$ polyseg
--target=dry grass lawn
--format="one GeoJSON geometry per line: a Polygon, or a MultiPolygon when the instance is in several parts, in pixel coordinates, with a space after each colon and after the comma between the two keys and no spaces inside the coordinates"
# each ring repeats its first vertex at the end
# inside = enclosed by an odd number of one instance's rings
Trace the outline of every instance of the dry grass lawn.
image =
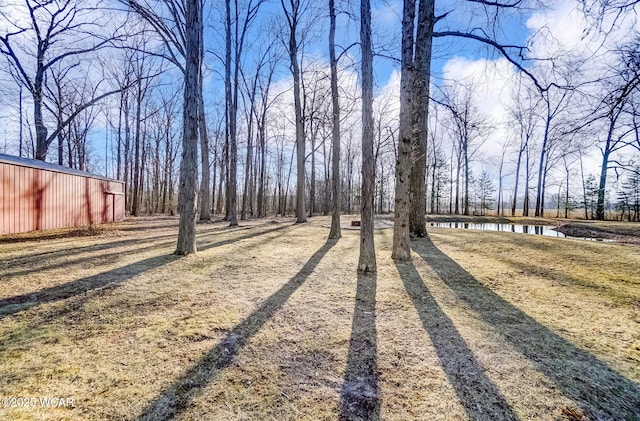
{"type": "Polygon", "coordinates": [[[94,236],[57,235],[42,239],[33,236],[13,241],[0,241],[0,398],[17,398],[0,409],[0,419],[94,420],[156,419],[213,420],[333,420],[338,419],[445,420],[640,420],[640,246],[505,233],[430,228],[430,238],[413,241],[413,261],[395,264],[390,258],[392,230],[376,230],[379,271],[376,276],[357,276],[358,231],[346,230],[338,242],[326,242],[328,218],[313,218],[309,224],[296,225],[289,219],[243,222],[241,227],[231,228],[222,222],[198,225],[198,255],[181,258],[173,255],[178,219],[163,217],[134,220],[98,230],[94,236]],[[41,405],[39,397],[72,398],[74,405],[54,407],[41,405]]]}

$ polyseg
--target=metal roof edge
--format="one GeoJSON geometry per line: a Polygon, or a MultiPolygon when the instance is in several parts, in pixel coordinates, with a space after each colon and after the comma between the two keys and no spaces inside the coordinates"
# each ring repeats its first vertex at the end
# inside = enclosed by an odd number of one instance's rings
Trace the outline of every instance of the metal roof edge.
{"type": "Polygon", "coordinates": [[[28,167],[73,175],[77,175],[90,178],[99,179],[112,182],[123,183],[121,180],[114,179],[84,171],[74,169],[43,161],[9,155],[0,153],[0,163],[5,163],[28,167]]]}

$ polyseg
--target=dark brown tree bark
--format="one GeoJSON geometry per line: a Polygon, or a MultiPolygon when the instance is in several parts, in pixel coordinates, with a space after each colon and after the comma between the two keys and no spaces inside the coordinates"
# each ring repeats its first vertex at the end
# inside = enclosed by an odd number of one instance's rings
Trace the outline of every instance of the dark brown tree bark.
{"type": "Polygon", "coordinates": [[[198,175],[197,163],[198,157],[198,117],[201,63],[201,48],[203,24],[200,0],[185,0],[185,26],[186,44],[184,84],[182,159],[180,169],[180,219],[177,243],[175,254],[182,255],[192,254],[196,252],[195,222],[197,214],[197,208],[196,197],[198,189],[197,183],[198,175]]]}
{"type": "Polygon", "coordinates": [[[225,89],[227,101],[227,116],[228,144],[227,148],[228,152],[226,164],[228,170],[226,174],[227,179],[226,198],[227,202],[226,213],[231,226],[238,226],[237,217],[237,135],[236,131],[237,117],[237,104],[234,100],[232,87],[231,70],[232,66],[231,55],[231,46],[232,36],[231,28],[232,22],[231,15],[230,0],[226,0],[225,4],[226,10],[226,45],[225,68],[225,89]]]}
{"type": "Polygon", "coordinates": [[[395,213],[392,258],[396,260],[410,260],[409,227],[410,203],[411,146],[411,136],[412,126],[411,112],[413,108],[411,91],[413,83],[413,58],[414,36],[415,0],[405,0],[403,8],[402,33],[401,66],[400,118],[399,127],[398,151],[396,163],[395,202],[395,213]]]}
{"type": "Polygon", "coordinates": [[[332,178],[331,182],[332,200],[332,217],[329,238],[334,239],[341,238],[340,213],[341,215],[340,168],[340,117],[339,96],[337,78],[337,60],[335,52],[335,41],[336,19],[334,0],[329,0],[330,23],[329,42],[332,105],[332,178]]]}
{"type": "Polygon", "coordinates": [[[361,0],[361,22],[360,31],[361,49],[362,112],[362,190],[360,244],[358,271],[365,273],[377,272],[374,238],[374,217],[373,212],[375,184],[373,146],[373,60],[371,38],[371,19],[370,0],[361,0]]]}
{"type": "Polygon", "coordinates": [[[417,237],[423,237],[427,235],[425,219],[426,205],[426,162],[428,131],[429,85],[433,30],[435,22],[434,9],[434,0],[420,0],[418,14],[418,19],[416,31],[414,69],[414,76],[412,93],[414,97],[413,106],[413,154],[410,181],[411,206],[410,213],[410,233],[417,237]]]}
{"type": "MultiPolygon", "coordinates": [[[[199,89],[198,96],[198,118],[201,158],[201,178],[200,193],[198,197],[200,214],[199,219],[202,221],[210,221],[211,217],[211,170],[209,150],[209,142],[205,117],[204,100],[201,88],[199,89]]],[[[202,73],[200,76],[200,86],[202,86],[202,73]]]]}
{"type": "Polygon", "coordinates": [[[285,4],[285,0],[281,0],[281,4],[287,21],[289,31],[288,50],[290,62],[290,68],[293,78],[294,110],[295,114],[296,148],[297,179],[296,194],[296,223],[303,223],[307,222],[305,203],[305,142],[304,125],[302,112],[301,93],[300,70],[298,58],[298,50],[299,46],[297,38],[297,33],[300,17],[302,12],[301,7],[300,0],[288,0],[288,8],[285,4]]]}

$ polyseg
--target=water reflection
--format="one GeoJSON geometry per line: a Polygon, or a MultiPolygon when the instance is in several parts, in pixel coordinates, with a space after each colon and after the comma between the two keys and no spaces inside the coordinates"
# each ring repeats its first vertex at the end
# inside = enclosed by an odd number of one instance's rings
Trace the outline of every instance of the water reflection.
{"type": "Polygon", "coordinates": [[[565,237],[565,234],[555,231],[553,226],[536,226],[517,224],[485,223],[475,223],[441,222],[429,222],[430,226],[448,228],[457,228],[490,231],[509,231],[513,233],[518,233],[557,237],[565,237]]]}

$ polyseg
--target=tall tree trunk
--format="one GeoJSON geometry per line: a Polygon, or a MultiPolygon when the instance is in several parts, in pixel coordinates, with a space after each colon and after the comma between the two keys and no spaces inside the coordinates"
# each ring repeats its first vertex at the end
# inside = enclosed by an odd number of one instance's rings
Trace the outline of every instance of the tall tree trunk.
{"type": "Polygon", "coordinates": [[[266,212],[265,183],[266,157],[265,121],[263,117],[263,119],[259,129],[260,155],[260,165],[258,181],[257,204],[257,217],[264,217],[266,212]]]}
{"type": "Polygon", "coordinates": [[[437,159],[436,154],[434,149],[434,154],[433,159],[434,159],[432,167],[431,189],[430,202],[430,213],[434,214],[435,212],[436,214],[436,179],[437,159]]]}
{"type": "Polygon", "coordinates": [[[123,98],[121,95],[120,100],[120,106],[118,112],[118,116],[117,145],[117,152],[116,175],[116,179],[121,181],[121,167],[122,163],[121,158],[122,136],[122,118],[123,98]]]}
{"type": "MultiPolygon", "coordinates": [[[[289,192],[290,183],[291,175],[293,167],[293,160],[295,151],[292,151],[286,183],[285,191],[284,193],[283,210],[282,217],[286,216],[287,208],[287,203],[289,192]]],[[[299,155],[296,155],[296,158],[299,158],[299,155]]],[[[306,215],[305,217],[305,223],[306,221],[306,215]]],[[[304,216],[304,211],[303,214],[304,216]]]]}
{"type": "Polygon", "coordinates": [[[312,129],[311,142],[311,172],[310,177],[309,200],[309,217],[312,217],[315,211],[316,181],[315,155],[316,138],[316,134],[312,129]]]}
{"type": "MultiPolygon", "coordinates": [[[[225,89],[227,98],[228,110],[228,126],[229,134],[227,167],[228,165],[227,184],[227,213],[230,226],[234,226],[238,225],[237,218],[237,141],[236,124],[237,120],[236,116],[237,106],[231,87],[231,21],[230,0],[226,0],[226,52],[225,75],[225,89]]],[[[236,62],[236,68],[240,65],[236,62]]]]}
{"type": "Polygon", "coordinates": [[[218,156],[219,152],[218,149],[219,143],[219,139],[216,139],[216,143],[214,147],[214,155],[213,160],[212,177],[213,175],[211,186],[212,184],[211,195],[211,211],[214,212],[214,208],[216,203],[216,197],[219,202],[219,198],[216,194],[217,173],[218,165],[218,156]]]}
{"type": "Polygon", "coordinates": [[[287,10],[283,0],[281,0],[281,4],[285,13],[287,19],[289,30],[289,36],[288,51],[290,62],[290,68],[293,78],[294,107],[295,115],[297,176],[296,197],[296,223],[303,223],[307,222],[305,207],[305,140],[303,115],[302,111],[301,84],[301,74],[298,59],[298,53],[297,28],[300,16],[300,2],[297,0],[290,0],[291,11],[287,10]]]}
{"type": "Polygon", "coordinates": [[[125,209],[130,209],[129,183],[130,173],[130,137],[129,112],[130,114],[129,104],[128,100],[125,100],[124,108],[123,109],[125,129],[124,154],[124,171],[123,177],[124,185],[125,209]]]}
{"type": "Polygon", "coordinates": [[[371,40],[371,19],[370,0],[361,0],[361,20],[360,35],[362,55],[361,63],[362,85],[362,193],[361,214],[360,247],[358,271],[365,273],[376,271],[376,259],[374,239],[374,216],[373,212],[375,183],[373,145],[373,73],[372,64],[373,58],[371,40]]]}
{"type": "Polygon", "coordinates": [[[139,198],[140,164],[140,152],[141,130],[141,112],[143,96],[142,89],[142,80],[138,81],[136,104],[136,131],[134,141],[134,159],[133,163],[134,167],[133,176],[133,194],[131,212],[132,216],[138,216],[139,212],[139,198]]]}
{"type": "Polygon", "coordinates": [[[161,134],[157,133],[156,135],[154,153],[153,178],[152,182],[153,186],[153,199],[152,201],[153,213],[158,213],[160,206],[160,192],[161,188],[160,175],[160,150],[161,134]]]}
{"type": "Polygon", "coordinates": [[[296,202],[296,223],[303,223],[307,222],[305,211],[305,144],[304,125],[301,105],[300,90],[300,72],[297,55],[297,45],[296,41],[295,28],[291,30],[289,46],[290,50],[291,70],[293,74],[294,84],[294,101],[296,128],[296,143],[297,157],[296,155],[297,171],[296,202]]]}
{"type": "Polygon", "coordinates": [[[599,185],[597,193],[596,218],[598,220],[605,220],[605,193],[607,174],[609,158],[610,148],[609,150],[610,139],[607,139],[607,143],[604,150],[600,175],[599,180],[599,185]]]}
{"type": "Polygon", "coordinates": [[[261,114],[258,123],[258,130],[260,154],[260,162],[258,178],[257,207],[257,217],[264,217],[266,214],[266,197],[265,193],[267,190],[265,184],[267,182],[266,177],[266,121],[268,108],[269,104],[268,100],[269,96],[269,91],[273,75],[274,67],[272,66],[270,70],[266,85],[263,89],[261,95],[262,95],[261,114]]]}
{"type": "Polygon", "coordinates": [[[381,215],[384,211],[384,189],[385,177],[384,166],[382,162],[382,160],[380,160],[380,178],[379,182],[380,188],[378,202],[378,211],[381,215]]]}
{"type": "Polygon", "coordinates": [[[164,174],[164,180],[162,188],[162,197],[161,201],[162,203],[160,212],[164,214],[167,210],[167,197],[169,185],[169,175],[172,170],[171,155],[171,149],[169,128],[168,124],[165,129],[166,133],[164,134],[165,138],[165,151],[164,174]]]}
{"type": "Polygon", "coordinates": [[[185,0],[186,6],[185,20],[186,52],[185,61],[183,115],[183,148],[180,172],[180,218],[176,254],[181,255],[196,253],[196,225],[197,207],[196,198],[198,189],[197,182],[198,176],[197,172],[198,122],[199,97],[202,88],[200,84],[201,60],[201,50],[200,43],[202,39],[203,22],[200,8],[201,0],[185,0]]]}
{"type": "Polygon", "coordinates": [[[415,0],[405,0],[403,8],[401,64],[401,81],[399,131],[398,151],[396,164],[395,211],[392,258],[398,260],[410,260],[409,227],[410,201],[411,148],[412,126],[412,98],[411,91],[413,84],[413,59],[414,37],[415,0]]]}
{"type": "Polygon", "coordinates": [[[540,197],[541,198],[540,203],[540,217],[544,217],[545,201],[546,180],[548,173],[548,164],[549,162],[547,158],[547,162],[545,165],[542,182],[542,189],[540,197]]]}
{"type": "Polygon", "coordinates": [[[616,122],[620,112],[612,114],[610,118],[606,142],[603,151],[603,156],[599,181],[598,193],[596,209],[596,220],[605,220],[605,197],[607,174],[610,154],[612,151],[612,143],[616,122]]]}
{"type": "Polygon", "coordinates": [[[570,198],[569,191],[569,184],[570,172],[568,167],[566,168],[565,191],[565,212],[564,216],[566,220],[567,219],[569,218],[569,202],[570,198]]]}
{"type": "MultiPolygon", "coordinates": [[[[247,138],[247,152],[245,164],[245,170],[243,188],[243,194],[241,208],[241,220],[246,220],[246,214],[248,205],[249,198],[250,179],[251,177],[253,157],[252,155],[253,151],[252,138],[251,128],[249,128],[247,138]]],[[[251,127],[251,124],[248,125],[251,127]]]]}
{"type": "MultiPolygon", "coordinates": [[[[226,155],[224,150],[222,154],[222,159],[219,170],[218,192],[217,197],[218,197],[217,204],[215,209],[215,213],[222,214],[223,210],[223,196],[226,203],[226,197],[223,193],[223,187],[225,183],[226,179],[226,172],[225,170],[226,166],[225,164],[226,160],[225,155],[226,155]]],[[[225,144],[226,142],[226,135],[225,137],[225,144]]]]}
{"type": "Polygon", "coordinates": [[[515,216],[517,204],[517,199],[519,183],[519,177],[522,159],[522,156],[524,149],[520,146],[517,161],[515,174],[514,189],[512,204],[511,209],[511,217],[515,216]]]}
{"type": "Polygon", "coordinates": [[[459,152],[457,159],[458,157],[456,168],[456,177],[455,200],[455,214],[460,214],[460,180],[461,164],[461,158],[459,152]]]}
{"type": "Polygon", "coordinates": [[[525,168],[525,184],[524,189],[523,212],[523,216],[529,217],[530,201],[529,193],[530,179],[530,151],[527,145],[525,159],[526,157],[525,168]]]}
{"type": "Polygon", "coordinates": [[[43,60],[43,53],[39,46],[37,55],[39,65],[34,80],[34,89],[31,91],[34,104],[34,124],[36,135],[36,142],[35,159],[44,161],[46,158],[48,146],[47,139],[47,130],[43,118],[43,97],[44,73],[44,69],[41,68],[43,60]]]}
{"type": "MultiPolygon", "coordinates": [[[[19,157],[22,157],[23,143],[23,96],[22,85],[20,85],[19,88],[19,157]]],[[[60,156],[62,156],[62,152],[60,152],[60,156]]]]}
{"type": "Polygon", "coordinates": [[[469,195],[470,173],[469,168],[468,145],[468,140],[465,140],[463,152],[464,166],[465,178],[464,201],[464,215],[470,215],[469,208],[469,195]]]}
{"type": "Polygon", "coordinates": [[[430,68],[432,49],[433,28],[435,23],[434,8],[434,0],[419,0],[418,21],[416,31],[413,87],[412,92],[414,96],[413,104],[413,150],[415,154],[412,161],[410,180],[411,207],[410,212],[410,233],[417,237],[423,237],[427,235],[425,219],[426,205],[426,163],[428,132],[428,121],[430,68]]]}
{"type": "Polygon", "coordinates": [[[237,215],[237,140],[235,132],[233,136],[230,137],[229,154],[229,158],[228,162],[229,168],[229,179],[228,181],[229,185],[228,189],[229,193],[229,217],[228,217],[230,226],[238,226],[237,215]]]}
{"type": "Polygon", "coordinates": [[[449,182],[450,180],[449,187],[449,214],[453,214],[453,168],[454,160],[453,162],[454,152],[454,145],[452,144],[451,156],[450,161],[450,173],[449,182]]]}
{"type": "Polygon", "coordinates": [[[582,153],[580,153],[580,161],[581,179],[582,183],[583,201],[584,206],[585,220],[589,219],[588,211],[587,194],[586,184],[585,180],[582,153]]]}
{"type": "Polygon", "coordinates": [[[201,157],[201,178],[200,193],[198,197],[199,201],[200,217],[198,218],[202,221],[210,221],[211,217],[211,183],[210,174],[211,170],[210,166],[209,147],[209,143],[205,116],[204,101],[202,91],[202,72],[200,72],[198,107],[198,117],[201,157]]]}
{"type": "Polygon", "coordinates": [[[499,168],[499,183],[498,188],[497,211],[497,216],[504,216],[503,195],[503,181],[504,159],[504,153],[501,157],[499,168]]]}
{"type": "Polygon", "coordinates": [[[539,217],[543,216],[544,210],[544,189],[545,185],[544,181],[546,176],[546,165],[548,143],[549,141],[549,130],[551,122],[550,111],[550,105],[547,100],[547,117],[545,122],[545,126],[542,146],[540,156],[538,179],[536,201],[535,217],[539,217]]]}
{"type": "MultiPolygon", "coordinates": [[[[59,132],[57,136],[58,144],[58,165],[63,165],[64,161],[64,135],[61,129],[63,118],[63,100],[62,87],[61,83],[56,83],[56,91],[57,97],[56,99],[58,103],[57,112],[57,127],[59,132]]],[[[20,86],[20,120],[22,123],[22,86],[20,86]]],[[[21,150],[20,155],[21,157],[21,150]]]]}
{"type": "Polygon", "coordinates": [[[259,68],[256,72],[251,91],[249,94],[250,108],[248,112],[247,125],[247,152],[245,164],[245,169],[241,210],[241,220],[245,220],[248,206],[252,208],[250,190],[251,179],[253,171],[253,125],[254,121],[253,117],[255,112],[255,99],[257,87],[257,81],[259,74],[259,68]]]}
{"type": "MultiPolygon", "coordinates": [[[[146,130],[144,130],[142,138],[143,140],[141,153],[141,158],[140,171],[138,184],[139,198],[140,203],[138,208],[140,212],[140,204],[142,203],[144,196],[144,189],[145,175],[147,159],[147,152],[148,148],[146,147],[146,143],[144,139],[146,139],[146,130]]],[[[146,207],[147,213],[149,210],[148,203],[146,207]]]]}

